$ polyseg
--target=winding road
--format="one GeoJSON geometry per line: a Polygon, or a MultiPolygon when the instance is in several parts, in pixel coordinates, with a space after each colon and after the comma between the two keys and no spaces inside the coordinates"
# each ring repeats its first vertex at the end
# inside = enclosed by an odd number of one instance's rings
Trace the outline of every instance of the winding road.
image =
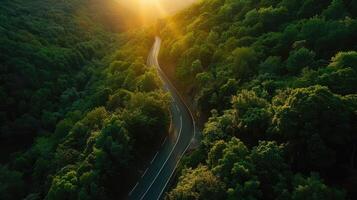
{"type": "Polygon", "coordinates": [[[161,45],[161,39],[156,36],[155,41],[147,60],[147,66],[154,67],[157,69],[159,76],[163,83],[164,90],[170,93],[172,98],[170,109],[172,120],[173,134],[170,134],[164,141],[161,146],[160,150],[156,153],[147,169],[143,172],[141,177],[128,195],[128,200],[157,200],[161,198],[180,160],[190,145],[196,133],[194,117],[178,92],[161,69],[158,62],[158,56],[161,45]]]}

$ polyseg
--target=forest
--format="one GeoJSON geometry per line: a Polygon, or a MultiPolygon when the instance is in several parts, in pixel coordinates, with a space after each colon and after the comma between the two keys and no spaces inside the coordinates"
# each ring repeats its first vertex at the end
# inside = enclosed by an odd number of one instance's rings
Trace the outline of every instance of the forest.
{"type": "Polygon", "coordinates": [[[0,198],[5,200],[20,199],[34,200],[39,199],[55,200],[74,199],[116,199],[126,195],[129,186],[127,180],[135,178],[142,161],[161,140],[169,126],[168,105],[168,96],[160,88],[161,84],[155,72],[145,66],[145,59],[154,40],[151,32],[137,30],[124,34],[113,32],[110,23],[101,23],[108,20],[104,6],[97,0],[89,1],[80,0],[70,1],[40,0],[6,0],[0,4],[0,84],[0,98],[2,103],[0,107],[1,142],[0,183],[0,198]]]}
{"type": "Polygon", "coordinates": [[[191,100],[202,123],[202,141],[199,148],[184,158],[180,166],[178,177],[165,199],[294,199],[356,199],[357,173],[356,169],[357,129],[357,2],[348,0],[204,0],[168,19],[162,21],[158,24],[163,44],[160,60],[164,63],[163,67],[179,87],[191,100]]]}
{"type": "Polygon", "coordinates": [[[159,61],[162,68],[192,109],[197,120],[201,139],[196,147],[184,155],[162,199],[171,200],[261,200],[330,200],[357,199],[357,0],[202,0],[175,14],[159,20],[152,26],[139,26],[136,17],[110,0],[2,0],[0,7],[0,199],[13,200],[90,200],[125,199],[133,185],[141,175],[143,167],[169,133],[171,96],[163,90],[163,84],[155,69],[145,64],[156,35],[162,39],[159,61]]]}

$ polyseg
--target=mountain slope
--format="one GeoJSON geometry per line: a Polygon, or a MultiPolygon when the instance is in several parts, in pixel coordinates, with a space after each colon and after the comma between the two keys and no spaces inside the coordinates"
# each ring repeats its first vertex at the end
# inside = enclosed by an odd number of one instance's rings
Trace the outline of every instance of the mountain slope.
{"type": "Polygon", "coordinates": [[[109,0],[98,6],[98,1],[15,0],[2,2],[0,6],[0,64],[1,68],[0,81],[1,116],[0,120],[1,132],[0,199],[114,199],[121,198],[128,193],[129,182],[136,177],[140,169],[161,142],[168,130],[169,122],[168,108],[169,98],[161,89],[161,84],[155,72],[146,67],[144,59],[149,52],[154,38],[149,32],[140,30],[120,34],[112,32],[111,21],[107,18],[101,6],[115,5],[109,0]]]}
{"type": "Polygon", "coordinates": [[[242,198],[259,199],[339,199],[355,197],[356,175],[356,139],[357,49],[355,35],[357,34],[356,5],[354,1],[335,0],[331,1],[307,1],[269,0],[251,1],[207,0],[199,3],[159,24],[160,36],[163,40],[161,59],[167,72],[192,99],[202,121],[209,120],[204,124],[202,144],[199,149],[186,158],[182,165],[181,175],[176,186],[168,194],[167,199],[238,199],[242,198]],[[346,197],[342,191],[347,190],[346,197]]]}

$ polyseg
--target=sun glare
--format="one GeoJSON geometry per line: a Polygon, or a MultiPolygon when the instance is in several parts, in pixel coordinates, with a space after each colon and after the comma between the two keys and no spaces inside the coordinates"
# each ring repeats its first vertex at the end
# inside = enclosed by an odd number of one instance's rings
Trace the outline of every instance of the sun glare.
{"type": "MultiPolygon", "coordinates": [[[[167,17],[181,9],[197,1],[198,0],[140,0],[117,0],[118,3],[136,15],[137,19],[141,22],[142,25],[151,25],[155,23],[156,19],[167,17]]],[[[176,25],[173,21],[171,24],[166,27],[170,27],[171,31],[175,32],[179,31],[176,29],[176,25]]]]}
{"type": "Polygon", "coordinates": [[[145,20],[146,17],[158,17],[158,18],[166,16],[168,14],[162,4],[160,0],[139,0],[140,4],[141,12],[142,16],[145,20]]]}
{"type": "Polygon", "coordinates": [[[146,5],[150,5],[151,4],[152,5],[156,3],[158,1],[156,0],[140,0],[140,3],[146,5]]]}
{"type": "Polygon", "coordinates": [[[182,8],[191,4],[197,1],[198,0],[181,0],[177,1],[173,0],[117,0],[118,3],[137,13],[140,12],[141,15],[145,16],[145,14],[148,18],[152,17],[157,18],[164,17],[177,11],[182,8]]]}

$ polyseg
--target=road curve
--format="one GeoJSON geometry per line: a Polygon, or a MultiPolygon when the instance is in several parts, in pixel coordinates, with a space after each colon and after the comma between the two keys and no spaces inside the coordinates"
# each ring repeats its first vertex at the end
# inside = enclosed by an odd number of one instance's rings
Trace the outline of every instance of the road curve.
{"type": "Polygon", "coordinates": [[[130,192],[128,196],[128,200],[157,200],[161,198],[176,168],[178,163],[190,145],[195,133],[195,122],[192,114],[180,95],[176,89],[171,83],[165,74],[161,69],[158,62],[158,56],[161,45],[161,39],[156,36],[155,41],[147,60],[147,66],[154,67],[157,69],[159,76],[163,83],[164,90],[170,93],[172,98],[170,109],[172,120],[172,125],[174,129],[174,133],[167,137],[161,146],[160,150],[156,153],[147,169],[143,172],[141,177],[130,192]]]}

